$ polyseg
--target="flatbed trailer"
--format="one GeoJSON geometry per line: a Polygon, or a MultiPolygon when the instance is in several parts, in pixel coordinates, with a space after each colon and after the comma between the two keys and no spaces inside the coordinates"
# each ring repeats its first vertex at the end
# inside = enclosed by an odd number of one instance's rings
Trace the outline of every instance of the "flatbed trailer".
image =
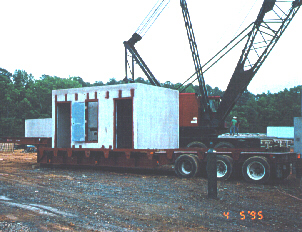
{"type": "Polygon", "coordinates": [[[215,148],[214,152],[209,152],[209,148],[189,148],[167,149],[117,149],[110,146],[107,148],[103,147],[99,148],[51,148],[51,138],[9,137],[1,137],[0,142],[33,145],[37,146],[37,163],[46,166],[56,166],[58,165],[71,166],[112,167],[154,169],[164,165],[172,165],[177,176],[181,178],[191,178],[196,176],[200,173],[205,173],[207,161],[207,156],[215,154],[217,159],[217,176],[218,180],[226,180],[233,174],[242,172],[243,177],[246,181],[256,183],[265,183],[272,179],[285,179],[291,172],[292,168],[301,168],[302,166],[297,164],[302,164],[301,154],[291,152],[275,152],[269,151],[263,147],[261,148],[215,148]]]}
{"type": "Polygon", "coordinates": [[[164,165],[173,165],[177,176],[181,178],[190,178],[194,177],[199,173],[204,173],[206,169],[207,156],[216,154],[217,160],[217,176],[219,180],[226,180],[234,173],[242,172],[244,179],[249,182],[260,183],[265,183],[271,179],[284,179],[291,173],[292,167],[296,167],[298,160],[301,160],[301,155],[293,152],[269,152],[262,148],[259,149],[251,148],[240,149],[236,148],[216,148],[213,153],[209,153],[209,149],[205,148],[159,149],[116,149],[101,147],[103,148],[61,148],[39,147],[37,155],[37,162],[43,165],[49,166],[56,165],[79,166],[108,167],[135,168],[154,169],[164,165]]]}
{"type": "Polygon", "coordinates": [[[37,147],[43,146],[44,147],[51,147],[52,142],[52,138],[50,137],[0,137],[0,143],[12,143],[22,145],[33,145],[37,147]]]}
{"type": "MultiPolygon", "coordinates": [[[[72,166],[81,166],[104,167],[154,169],[166,165],[172,165],[177,176],[181,178],[191,178],[196,176],[200,173],[206,174],[207,157],[209,154],[209,148],[203,147],[189,147],[173,149],[131,149],[100,146],[99,148],[85,148],[80,145],[76,148],[73,144],[70,148],[61,148],[53,147],[51,137],[1,137],[0,143],[12,143],[22,145],[34,145],[37,149],[37,162],[43,166],[55,166],[59,165],[72,166]]],[[[266,138],[262,138],[262,143],[256,147],[240,147],[234,148],[224,147],[214,148],[217,160],[217,178],[220,180],[227,180],[232,175],[234,176],[240,174],[247,182],[261,183],[265,183],[272,179],[285,179],[294,169],[298,178],[302,173],[302,163],[301,154],[290,152],[288,144],[293,142],[289,140],[284,144],[279,141],[270,140],[266,138]]],[[[226,138],[242,140],[247,136],[227,136],[226,138]]]]}
{"type": "MultiPolygon", "coordinates": [[[[155,169],[161,166],[168,165],[174,166],[175,174],[181,178],[191,178],[200,173],[206,174],[206,166],[207,162],[208,148],[200,148],[196,147],[173,149],[119,149],[110,147],[90,148],[52,148],[52,138],[48,137],[1,137],[0,142],[5,143],[12,143],[22,145],[34,145],[37,149],[37,163],[46,166],[54,166],[58,165],[75,166],[114,167],[155,169]]],[[[302,162],[301,155],[289,151],[289,149],[283,149],[282,152],[278,149],[274,149],[272,144],[279,144],[271,140],[263,140],[263,144],[258,147],[249,148],[245,147],[241,148],[230,148],[226,147],[214,148],[217,156],[217,176],[219,180],[227,180],[231,175],[242,174],[246,181],[260,183],[264,183],[273,178],[284,179],[290,174],[291,170],[296,169],[298,173],[302,173],[302,162]]],[[[238,136],[231,139],[243,139],[243,136],[238,136]]],[[[280,143],[280,147],[288,148],[288,146],[282,146],[280,143]]],[[[233,136],[224,136],[228,138],[233,136]]]]}

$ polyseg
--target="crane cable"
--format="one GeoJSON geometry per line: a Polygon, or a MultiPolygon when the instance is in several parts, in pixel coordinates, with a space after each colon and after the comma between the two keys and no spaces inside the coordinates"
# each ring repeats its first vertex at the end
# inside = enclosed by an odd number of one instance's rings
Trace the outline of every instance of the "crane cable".
{"type": "Polygon", "coordinates": [[[139,26],[135,32],[141,36],[142,38],[154,23],[162,12],[166,7],[170,1],[171,0],[158,0],[151,10],[139,26]]]}
{"type": "MultiPolygon", "coordinates": [[[[234,38],[223,48],[217,53],[201,67],[203,69],[205,66],[206,68],[203,72],[204,73],[208,70],[213,66],[227,54],[236,46],[245,39],[248,35],[248,29],[254,24],[252,23],[248,26],[240,33],[234,38]],[[206,67],[208,64],[209,66],[210,67],[206,67]],[[213,63],[209,63],[212,62],[213,60],[213,63]],[[216,61],[215,59],[216,57],[216,61]]],[[[195,82],[198,78],[198,76],[185,87],[183,87],[187,82],[197,74],[197,71],[196,71],[184,82],[177,88],[180,92],[182,92],[195,82]]]]}
{"type": "Polygon", "coordinates": [[[244,23],[247,18],[250,14],[255,5],[259,0],[255,0],[249,11],[243,20],[239,27],[235,33],[233,37],[235,37],[235,36],[238,32],[244,23]]]}
{"type": "MultiPolygon", "coordinates": [[[[241,32],[240,34],[236,35],[244,23],[247,18],[250,14],[255,5],[259,0],[255,0],[253,4],[249,10],[247,14],[243,20],[239,27],[236,31],[234,36],[233,37],[234,39],[230,42],[222,49],[213,57],[204,65],[201,67],[203,67],[207,64],[223,50],[234,41],[245,31],[252,25],[252,23],[241,32]]],[[[182,92],[195,82],[198,79],[196,78],[188,84],[187,85],[186,87],[183,87],[188,81],[196,75],[197,71],[191,75],[186,81],[181,84],[178,88],[179,91],[182,92]]],[[[213,64],[204,71],[205,72],[209,69],[215,64],[223,57],[232,49],[240,42],[245,38],[248,36],[246,34],[245,36],[223,55],[213,64]]]]}

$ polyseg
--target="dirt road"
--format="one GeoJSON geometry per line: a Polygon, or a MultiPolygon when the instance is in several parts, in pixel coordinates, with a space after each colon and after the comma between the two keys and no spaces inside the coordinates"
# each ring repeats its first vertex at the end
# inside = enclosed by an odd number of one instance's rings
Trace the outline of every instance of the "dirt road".
{"type": "Polygon", "coordinates": [[[280,183],[264,185],[252,185],[239,180],[234,180],[223,182],[218,182],[218,200],[207,199],[207,180],[202,178],[187,179],[179,179],[171,172],[140,172],[112,170],[100,170],[65,168],[50,168],[32,167],[36,162],[36,154],[22,153],[18,151],[13,154],[0,153],[0,231],[302,231],[302,192],[299,187],[300,183],[292,176],[280,183]]]}

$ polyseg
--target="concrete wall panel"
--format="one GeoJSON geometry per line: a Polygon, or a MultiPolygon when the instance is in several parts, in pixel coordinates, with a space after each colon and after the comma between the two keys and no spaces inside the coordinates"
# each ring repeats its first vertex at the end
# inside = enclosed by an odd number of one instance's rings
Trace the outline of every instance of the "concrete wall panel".
{"type": "Polygon", "coordinates": [[[178,91],[170,90],[172,89],[160,88],[146,85],[142,88],[138,89],[136,93],[137,97],[135,98],[134,111],[136,115],[137,129],[137,148],[179,148],[179,143],[178,139],[179,131],[179,95],[178,91]]]}
{"type": "Polygon", "coordinates": [[[52,137],[52,118],[46,118],[42,119],[26,119],[25,122],[25,137],[52,137]]]}

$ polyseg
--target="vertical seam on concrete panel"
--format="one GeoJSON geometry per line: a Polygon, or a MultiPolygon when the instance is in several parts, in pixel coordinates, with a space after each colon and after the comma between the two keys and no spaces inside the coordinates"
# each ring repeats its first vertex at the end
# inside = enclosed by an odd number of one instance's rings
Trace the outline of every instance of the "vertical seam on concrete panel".
{"type": "Polygon", "coordinates": [[[72,111],[71,113],[72,107],[72,102],[69,102],[69,107],[70,113],[69,120],[70,124],[69,122],[70,127],[69,125],[70,129],[69,143],[69,147],[71,147],[71,146],[72,140],[71,142],[72,138],[71,140],[72,134],[71,135],[72,131],[72,127],[71,129],[72,123],[71,124],[72,118],[72,111]]]}
{"type": "Polygon", "coordinates": [[[55,126],[54,130],[55,128],[54,141],[54,148],[58,147],[57,146],[57,140],[56,142],[57,138],[57,95],[55,95],[55,126]]]}
{"type": "MultiPolygon", "coordinates": [[[[84,124],[85,128],[85,133],[84,133],[85,135],[84,140],[85,138],[85,143],[89,142],[88,141],[88,103],[89,97],[85,100],[84,116],[85,120],[84,119],[85,126],[84,124]]],[[[87,92],[87,96],[89,96],[89,92],[88,94],[87,92]]]]}
{"type": "Polygon", "coordinates": [[[109,99],[109,91],[107,91],[106,90],[105,99],[109,99]]]}
{"type": "Polygon", "coordinates": [[[78,93],[75,93],[75,101],[78,101],[78,93]]]}
{"type": "Polygon", "coordinates": [[[116,116],[115,118],[116,112],[116,101],[114,98],[113,102],[114,100],[113,104],[114,102],[113,106],[114,104],[113,115],[113,125],[114,123],[113,128],[113,149],[117,148],[116,147],[116,134],[115,136],[116,130],[116,116]]]}
{"type": "Polygon", "coordinates": [[[132,149],[134,149],[134,103],[133,99],[134,93],[134,89],[133,89],[130,90],[131,92],[132,99],[131,97],[132,103],[132,149]],[[133,97],[132,94],[132,90],[133,90],[133,97]]]}
{"type": "Polygon", "coordinates": [[[99,124],[99,105],[100,103],[97,98],[97,91],[96,93],[97,107],[97,143],[99,143],[99,129],[100,131],[99,124]]]}
{"type": "Polygon", "coordinates": [[[67,94],[65,94],[65,102],[67,102],[67,94]]]}
{"type": "Polygon", "coordinates": [[[134,89],[130,89],[131,96],[133,99],[134,95],[134,89]]]}
{"type": "Polygon", "coordinates": [[[97,91],[95,91],[95,101],[97,98],[97,91]]]}
{"type": "Polygon", "coordinates": [[[122,98],[122,90],[119,90],[118,95],[119,98],[122,98]]]}
{"type": "Polygon", "coordinates": [[[89,99],[89,93],[87,93],[86,98],[88,101],[89,99]]]}

